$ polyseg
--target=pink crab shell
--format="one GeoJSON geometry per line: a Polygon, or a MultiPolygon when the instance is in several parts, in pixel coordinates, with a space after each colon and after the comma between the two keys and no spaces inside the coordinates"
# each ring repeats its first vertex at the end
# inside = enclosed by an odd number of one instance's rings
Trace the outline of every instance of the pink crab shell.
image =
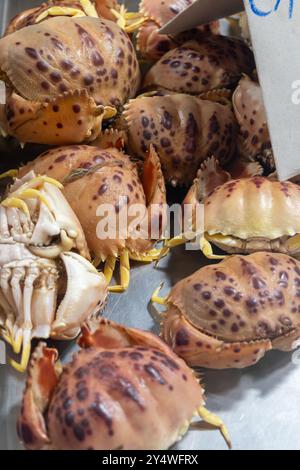
{"type": "Polygon", "coordinates": [[[140,73],[136,56],[131,42],[126,34],[115,23],[102,19],[87,17],[75,18],[55,17],[36,25],[27,27],[5,37],[0,40],[0,54],[1,72],[7,85],[7,101],[0,111],[0,121],[7,133],[16,137],[21,141],[52,144],[79,143],[85,140],[94,140],[100,132],[104,113],[104,106],[117,106],[136,94],[139,85],[140,73]]]}
{"type": "Polygon", "coordinates": [[[287,255],[261,252],[246,256],[231,256],[217,265],[206,266],[187,278],[179,282],[172,290],[168,297],[168,309],[164,317],[162,331],[163,337],[176,353],[192,366],[200,366],[219,369],[228,368],[242,368],[256,363],[263,357],[266,351],[273,349],[288,351],[295,349],[299,345],[300,333],[300,263],[287,255]]]}
{"type": "Polygon", "coordinates": [[[234,116],[229,107],[213,102],[201,99],[185,94],[172,94],[165,96],[142,97],[131,101],[126,105],[124,115],[127,124],[128,144],[133,153],[140,157],[145,158],[147,147],[150,141],[156,147],[161,160],[162,167],[166,181],[176,185],[191,185],[200,165],[208,156],[215,155],[223,165],[229,161],[233,155],[237,130],[234,116]]]}
{"type": "MultiPolygon", "coordinates": [[[[157,0],[153,1],[149,0],[141,0],[139,7],[139,12],[147,19],[140,27],[137,36],[137,47],[143,57],[150,60],[158,60],[168,51],[177,47],[178,43],[182,43],[193,36],[194,31],[190,31],[180,35],[175,38],[158,32],[161,27],[194,2],[191,0],[157,0]]],[[[197,29],[203,33],[219,33],[219,22],[215,21],[207,25],[202,26],[197,29]]]]}
{"type": "Polygon", "coordinates": [[[91,331],[85,326],[79,343],[82,349],[74,355],[70,363],[65,365],[60,374],[55,368],[56,350],[46,348],[46,344],[40,343],[33,355],[23,402],[22,412],[18,424],[18,432],[25,446],[29,449],[81,450],[136,449],[166,449],[179,439],[196,411],[204,403],[203,390],[190,368],[180,359],[157,337],[148,332],[122,327],[107,320],[101,320],[98,326],[91,331]]]}
{"type": "Polygon", "coordinates": [[[254,61],[252,52],[242,41],[224,36],[213,35],[209,36],[201,36],[196,40],[191,40],[168,52],[155,64],[152,67],[146,75],[143,84],[144,89],[164,89],[176,92],[193,94],[197,95],[215,89],[232,87],[236,84],[243,73],[250,74],[254,67],[254,61]]]}

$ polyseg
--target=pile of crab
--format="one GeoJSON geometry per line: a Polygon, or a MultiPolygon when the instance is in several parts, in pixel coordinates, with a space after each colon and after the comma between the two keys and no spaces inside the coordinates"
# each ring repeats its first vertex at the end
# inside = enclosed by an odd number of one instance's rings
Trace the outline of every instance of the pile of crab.
{"type": "Polygon", "coordinates": [[[160,34],[160,28],[190,4],[193,0],[141,1],[137,12],[130,12],[113,0],[51,0],[21,13],[11,20],[0,43],[0,79],[5,83],[6,99],[0,107],[0,132],[23,145],[42,144],[44,152],[24,165],[21,148],[18,161],[11,161],[11,170],[0,175],[5,187],[0,206],[0,335],[22,359],[10,361],[18,371],[29,371],[18,428],[20,438],[28,449],[166,449],[186,433],[195,414],[219,429],[230,447],[230,438],[223,422],[204,408],[204,389],[192,367],[223,369],[253,366],[271,349],[294,350],[300,342],[300,224],[297,215],[300,209],[300,187],[294,182],[278,182],[264,105],[251,49],[244,40],[221,35],[219,21],[172,37],[160,34]],[[171,249],[192,240],[208,259],[223,261],[208,265],[175,285],[166,297],[160,297],[158,287],[151,300],[167,307],[160,315],[162,340],[145,331],[127,328],[101,318],[108,292],[121,293],[130,287],[130,262],[150,263],[166,256],[171,249]],[[30,357],[32,339],[72,340],[78,336],[80,349],[66,366],[59,363],[57,350],[41,341],[30,357]],[[187,226],[172,238],[167,234],[167,201],[170,189],[182,206],[187,226]],[[108,221],[104,208],[112,209],[116,232],[105,237],[98,234],[108,221]],[[119,262],[119,282],[110,285],[119,262]]]}

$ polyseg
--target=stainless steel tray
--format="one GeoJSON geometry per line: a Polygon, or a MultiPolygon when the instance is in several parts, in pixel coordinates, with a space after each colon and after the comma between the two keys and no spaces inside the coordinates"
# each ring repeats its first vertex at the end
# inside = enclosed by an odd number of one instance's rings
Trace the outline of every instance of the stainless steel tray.
{"type": "MultiPolygon", "coordinates": [[[[299,395],[300,389],[300,353],[291,354],[275,352],[271,352],[257,365],[245,370],[213,371],[203,371],[203,382],[206,388],[207,404],[208,408],[222,417],[229,428],[233,443],[235,449],[300,449],[300,439],[299,435],[300,417],[299,395]]],[[[163,260],[156,270],[153,266],[137,264],[133,268],[129,291],[122,295],[111,295],[104,316],[127,325],[157,331],[157,327],[153,318],[153,312],[149,302],[152,291],[164,280],[166,292],[168,288],[180,279],[192,273],[207,262],[200,253],[185,252],[183,248],[173,251],[167,259],[163,260]]],[[[8,366],[0,365],[0,449],[21,449],[15,430],[25,378],[16,373],[8,366]]],[[[175,449],[224,449],[225,445],[217,431],[190,431],[184,439],[177,445],[175,449]]],[[[18,0],[0,0],[0,18],[3,28],[7,20],[20,10],[40,3],[40,1],[18,0]]],[[[75,345],[63,343],[60,347],[64,359],[75,350],[75,345]]]]}

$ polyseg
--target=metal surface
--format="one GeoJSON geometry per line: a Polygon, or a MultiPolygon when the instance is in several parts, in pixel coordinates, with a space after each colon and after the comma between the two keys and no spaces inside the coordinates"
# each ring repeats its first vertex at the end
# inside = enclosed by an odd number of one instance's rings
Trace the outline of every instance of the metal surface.
{"type": "MultiPolygon", "coordinates": [[[[256,366],[244,370],[214,371],[203,371],[203,383],[205,384],[208,408],[222,417],[228,426],[235,449],[300,449],[299,427],[300,423],[299,393],[300,389],[300,364],[300,354],[271,352],[256,366]]],[[[207,262],[200,253],[185,252],[183,248],[178,248],[162,262],[156,270],[153,266],[137,264],[133,267],[129,291],[122,295],[111,295],[104,316],[127,325],[158,331],[153,317],[153,308],[148,304],[151,294],[161,281],[165,281],[164,292],[177,281],[190,274],[207,262]]],[[[15,430],[25,378],[14,371],[8,366],[0,365],[0,449],[21,449],[15,430]]],[[[189,432],[186,436],[175,448],[179,449],[225,449],[225,444],[217,431],[194,430],[189,432]]],[[[39,3],[39,1],[0,0],[0,15],[3,24],[19,10],[39,3]]],[[[63,344],[59,347],[64,361],[74,349],[75,345],[63,344]]]]}

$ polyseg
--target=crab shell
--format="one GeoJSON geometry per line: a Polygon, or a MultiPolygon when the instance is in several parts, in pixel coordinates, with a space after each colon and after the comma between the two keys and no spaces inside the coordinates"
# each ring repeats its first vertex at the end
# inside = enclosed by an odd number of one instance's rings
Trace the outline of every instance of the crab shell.
{"type": "Polygon", "coordinates": [[[230,181],[218,187],[205,199],[204,212],[204,219],[205,237],[210,241],[225,251],[231,253],[251,253],[257,251],[275,251],[295,255],[300,251],[299,241],[300,225],[298,215],[300,208],[300,187],[293,183],[273,181],[263,177],[253,177],[230,181]]]}
{"type": "Polygon", "coordinates": [[[65,198],[60,188],[41,177],[37,177],[32,169],[24,176],[20,175],[9,188],[4,199],[0,204],[0,243],[7,245],[5,250],[0,251],[0,266],[16,259],[14,255],[11,259],[10,248],[15,254],[15,246],[20,244],[25,246],[21,252],[30,258],[29,253],[46,258],[53,258],[53,252],[65,252],[66,248],[61,238],[63,231],[66,235],[70,244],[69,248],[74,250],[87,259],[91,259],[83,230],[77,217],[65,198]],[[26,196],[23,203],[27,207],[28,215],[8,202],[16,200],[22,201],[24,193],[32,191],[39,193],[43,200],[37,199],[34,193],[26,196]]]}
{"type": "MultiPolygon", "coordinates": [[[[164,1],[158,0],[152,1],[146,0],[142,0],[139,5],[139,11],[144,16],[145,20],[140,27],[137,36],[137,47],[143,57],[149,60],[158,60],[168,51],[177,47],[179,42],[183,42],[192,37],[195,31],[190,31],[180,35],[174,38],[165,34],[160,34],[159,29],[187,7],[193,3],[193,0],[170,0],[164,1]]],[[[213,33],[217,34],[219,31],[219,22],[215,21],[207,25],[201,26],[197,29],[203,33],[213,33]]]]}
{"type": "Polygon", "coordinates": [[[240,81],[233,95],[233,106],[235,115],[240,128],[239,143],[240,153],[253,160],[257,160],[261,162],[268,172],[275,171],[275,166],[267,120],[261,89],[259,84],[253,81],[245,75],[240,81]]]}
{"type": "MultiPolygon", "coordinates": [[[[117,256],[126,247],[133,253],[142,255],[152,248],[153,242],[149,237],[151,226],[157,223],[160,227],[160,236],[163,229],[164,219],[163,215],[166,199],[164,180],[161,173],[159,159],[152,148],[144,167],[144,172],[141,180],[138,174],[136,167],[130,160],[128,156],[114,148],[103,150],[89,146],[70,146],[48,151],[21,169],[21,175],[33,169],[38,173],[45,174],[64,182],[64,194],[80,221],[86,237],[89,248],[94,255],[104,261],[109,256],[117,256]],[[96,215],[98,207],[105,204],[110,204],[117,216],[124,205],[129,209],[134,204],[139,204],[145,208],[146,215],[150,214],[146,239],[130,238],[129,231],[127,237],[114,239],[99,239],[97,235],[97,225],[104,219],[104,215],[96,215]],[[151,211],[154,204],[156,209],[151,211]]],[[[131,223],[130,215],[127,222],[131,223]]]]}
{"type": "Polygon", "coordinates": [[[300,276],[300,263],[287,255],[260,252],[246,256],[231,256],[217,265],[206,266],[187,278],[175,285],[168,297],[168,309],[164,317],[162,332],[163,337],[176,353],[190,365],[217,369],[230,368],[242,368],[257,363],[269,349],[288,351],[298,348],[300,336],[300,276]]]}
{"type": "Polygon", "coordinates": [[[87,326],[83,328],[79,343],[82,349],[74,355],[72,361],[59,370],[55,364],[58,352],[54,349],[49,349],[42,343],[38,346],[33,355],[24,396],[22,410],[18,425],[18,433],[25,446],[29,449],[97,450],[122,449],[166,449],[176,442],[186,430],[197,408],[203,404],[203,389],[196,379],[191,369],[168,348],[160,339],[148,332],[122,327],[103,319],[91,332],[87,326]]]}
{"type": "Polygon", "coordinates": [[[187,93],[196,95],[207,92],[211,90],[232,87],[237,83],[243,73],[250,74],[254,67],[254,62],[253,55],[249,48],[242,42],[236,39],[223,36],[213,35],[209,36],[202,36],[195,40],[191,40],[165,54],[149,71],[146,75],[143,84],[144,89],[164,89],[181,93],[187,93]]]}
{"type": "MultiPolygon", "coordinates": [[[[64,17],[55,17],[36,25],[27,27],[5,37],[0,40],[0,72],[7,86],[7,95],[6,104],[0,107],[0,123],[5,132],[16,137],[22,142],[30,142],[59,145],[93,140],[100,134],[103,117],[109,117],[105,113],[105,106],[118,106],[134,95],[138,89],[140,78],[138,62],[131,42],[126,34],[116,24],[104,19],[85,17],[76,18],[64,17]]],[[[114,113],[114,108],[108,108],[110,113],[114,113]]]]}
{"type": "Polygon", "coordinates": [[[125,106],[124,117],[127,125],[128,143],[129,147],[134,154],[144,159],[150,141],[155,147],[160,157],[163,171],[167,182],[171,182],[174,186],[178,185],[190,185],[195,177],[200,164],[208,157],[214,154],[219,159],[222,166],[232,158],[235,147],[236,134],[237,130],[233,113],[229,108],[218,103],[200,99],[186,94],[173,94],[166,96],[142,97],[131,101],[125,106]]]}

